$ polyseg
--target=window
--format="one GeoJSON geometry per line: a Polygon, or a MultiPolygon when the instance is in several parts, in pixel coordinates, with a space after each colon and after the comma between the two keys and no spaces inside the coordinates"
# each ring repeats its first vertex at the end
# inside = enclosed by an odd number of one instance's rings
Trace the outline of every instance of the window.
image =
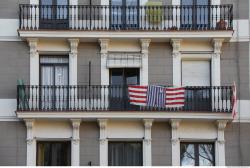
{"type": "Polygon", "coordinates": [[[214,156],[215,151],[214,147],[214,143],[181,143],[180,150],[180,158],[181,166],[215,166],[215,154],[214,156]]]}
{"type": "Polygon", "coordinates": [[[108,165],[111,166],[142,166],[142,143],[140,142],[109,142],[108,151],[108,165]]]}
{"type": "Polygon", "coordinates": [[[70,166],[71,164],[71,145],[70,141],[66,142],[52,142],[38,141],[37,144],[37,166],[70,166]]]}
{"type": "Polygon", "coordinates": [[[139,7],[138,9],[139,4],[139,0],[110,0],[111,8],[110,6],[111,14],[111,27],[115,29],[136,28],[140,27],[139,26],[139,7]]]}
{"type": "Polygon", "coordinates": [[[40,28],[43,29],[43,28],[50,29],[63,29],[68,28],[69,24],[69,17],[68,10],[69,12],[68,4],[68,0],[40,0],[41,9],[40,10],[40,20],[39,18],[40,24],[40,28]]]}
{"type": "Polygon", "coordinates": [[[181,11],[181,28],[184,29],[190,29],[194,28],[199,29],[205,29],[209,28],[210,13],[210,9],[209,4],[210,6],[210,0],[181,0],[181,6],[182,4],[181,11]]]}

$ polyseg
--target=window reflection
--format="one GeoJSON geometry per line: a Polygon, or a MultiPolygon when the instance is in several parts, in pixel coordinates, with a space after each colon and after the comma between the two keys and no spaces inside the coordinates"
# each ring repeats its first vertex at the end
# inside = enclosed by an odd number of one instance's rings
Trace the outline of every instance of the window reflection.
{"type": "Polygon", "coordinates": [[[181,143],[180,160],[181,158],[181,166],[213,166],[215,165],[214,156],[214,144],[212,143],[181,143]]]}

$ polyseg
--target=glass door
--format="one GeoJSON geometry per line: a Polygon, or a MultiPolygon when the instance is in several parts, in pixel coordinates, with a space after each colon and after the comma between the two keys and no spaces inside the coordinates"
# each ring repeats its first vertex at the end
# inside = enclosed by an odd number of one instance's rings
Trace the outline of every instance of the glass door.
{"type": "Polygon", "coordinates": [[[55,110],[63,110],[67,108],[68,106],[68,79],[68,57],[53,57],[51,56],[49,57],[44,56],[40,58],[40,82],[41,88],[40,93],[41,91],[40,105],[42,109],[55,110]]]}
{"type": "Polygon", "coordinates": [[[109,142],[108,147],[108,165],[111,166],[142,166],[142,143],[140,142],[109,142]]]}
{"type": "Polygon", "coordinates": [[[139,0],[111,0],[110,8],[111,12],[110,11],[111,15],[110,17],[111,19],[111,28],[116,29],[135,29],[139,27],[139,0]]]}
{"type": "Polygon", "coordinates": [[[181,6],[182,4],[181,11],[181,28],[184,29],[204,29],[209,28],[210,23],[210,0],[181,0],[181,6]]]}
{"type": "Polygon", "coordinates": [[[113,110],[119,110],[123,109],[128,110],[134,110],[139,107],[137,107],[129,104],[127,85],[139,85],[139,72],[140,72],[139,68],[113,68],[111,69],[110,70],[110,83],[111,87],[110,92],[110,109],[113,110]]]}
{"type": "Polygon", "coordinates": [[[52,142],[39,141],[37,143],[37,166],[70,166],[71,164],[71,143],[67,141],[68,142],[61,141],[63,142],[56,142],[50,141],[52,142]]]}
{"type": "Polygon", "coordinates": [[[43,29],[65,29],[69,27],[69,13],[68,0],[40,0],[40,6],[41,4],[40,13],[40,17],[39,22],[40,20],[40,28],[43,29]]]}

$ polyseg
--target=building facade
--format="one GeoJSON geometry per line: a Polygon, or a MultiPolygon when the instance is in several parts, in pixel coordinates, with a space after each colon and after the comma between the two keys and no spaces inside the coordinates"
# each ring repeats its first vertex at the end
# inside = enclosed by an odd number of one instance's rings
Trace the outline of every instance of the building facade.
{"type": "Polygon", "coordinates": [[[250,37],[250,4],[248,0],[14,0],[0,2],[0,133],[0,165],[37,165],[110,166],[114,165],[175,166],[183,165],[230,166],[249,166],[250,137],[248,133],[250,126],[250,37]],[[128,85],[156,85],[185,88],[185,103],[183,107],[153,108],[136,106],[129,104],[128,85]],[[238,100],[236,117],[232,118],[232,84],[236,83],[238,100]]]}

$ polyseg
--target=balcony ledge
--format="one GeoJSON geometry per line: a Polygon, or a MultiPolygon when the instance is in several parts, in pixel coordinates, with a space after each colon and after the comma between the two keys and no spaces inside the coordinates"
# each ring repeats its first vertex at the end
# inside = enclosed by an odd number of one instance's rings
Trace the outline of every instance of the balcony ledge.
{"type": "Polygon", "coordinates": [[[93,112],[40,112],[25,112],[21,111],[23,112],[16,112],[17,116],[17,118],[22,119],[60,119],[62,120],[75,118],[73,119],[95,120],[99,118],[108,119],[142,119],[149,118],[162,121],[172,119],[198,120],[208,121],[219,120],[233,120],[232,115],[231,113],[227,113],[199,112],[93,112]]]}
{"type": "Polygon", "coordinates": [[[225,40],[225,41],[229,41],[233,36],[234,31],[232,30],[216,30],[210,31],[212,30],[203,31],[205,30],[199,31],[89,31],[69,30],[18,30],[19,36],[24,39],[29,38],[63,38],[78,38],[82,41],[91,39],[108,38],[128,39],[127,38],[133,39],[148,38],[163,41],[169,39],[175,38],[188,39],[206,39],[221,38],[225,40]]]}

